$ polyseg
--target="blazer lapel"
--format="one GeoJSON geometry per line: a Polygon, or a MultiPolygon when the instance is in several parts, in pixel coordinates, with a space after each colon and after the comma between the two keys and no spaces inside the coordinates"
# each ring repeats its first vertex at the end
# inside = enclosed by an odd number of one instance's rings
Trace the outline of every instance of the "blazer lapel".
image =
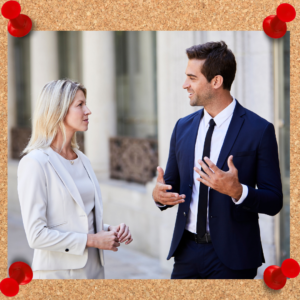
{"type": "MultiPolygon", "coordinates": [[[[100,188],[98,192],[98,189],[99,185],[98,180],[93,170],[89,161],[86,157],[82,152],[76,149],[73,149],[75,152],[80,158],[89,176],[92,181],[94,186],[95,196],[95,210],[101,213],[100,215],[102,216],[103,210],[101,198],[101,195],[100,188]]],[[[97,228],[100,228],[101,224],[97,224],[97,228]]]]}
{"type": "Polygon", "coordinates": [[[242,126],[244,122],[244,118],[241,117],[245,114],[245,110],[244,107],[240,105],[238,101],[236,99],[236,106],[228,129],[225,138],[223,145],[221,149],[217,163],[217,167],[221,170],[225,162],[228,157],[231,150],[234,144],[242,126]]]}
{"type": "Polygon", "coordinates": [[[194,118],[191,129],[187,137],[187,140],[191,142],[190,143],[191,147],[190,147],[188,155],[189,159],[190,181],[192,185],[193,181],[194,164],[195,154],[195,146],[198,132],[200,121],[203,116],[204,112],[204,111],[203,107],[199,112],[194,118]]]}
{"type": "Polygon", "coordinates": [[[48,159],[50,163],[64,184],[71,195],[72,197],[81,208],[85,214],[85,207],[80,194],[75,184],[73,179],[66,169],[63,166],[59,160],[49,147],[45,149],[40,148],[42,149],[41,150],[48,155],[48,159]]]}

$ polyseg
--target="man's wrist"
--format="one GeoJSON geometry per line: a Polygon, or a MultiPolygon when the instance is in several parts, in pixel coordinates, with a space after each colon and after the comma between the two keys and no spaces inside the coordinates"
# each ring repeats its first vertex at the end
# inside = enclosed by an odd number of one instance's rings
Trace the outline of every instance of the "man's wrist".
{"type": "Polygon", "coordinates": [[[235,201],[236,202],[238,202],[241,197],[243,193],[243,188],[241,184],[239,182],[239,187],[237,189],[235,193],[232,197],[235,201]]]}

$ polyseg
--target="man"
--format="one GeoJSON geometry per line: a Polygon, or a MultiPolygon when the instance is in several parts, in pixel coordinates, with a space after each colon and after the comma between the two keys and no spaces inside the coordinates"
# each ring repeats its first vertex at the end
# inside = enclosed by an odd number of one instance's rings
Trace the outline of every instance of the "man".
{"type": "Polygon", "coordinates": [[[179,204],[174,232],[168,259],[174,256],[175,261],[171,279],[253,279],[257,274],[257,268],[265,262],[260,237],[258,213],[274,216],[282,209],[283,199],[278,156],[278,149],[273,125],[257,115],[241,106],[237,100],[231,97],[230,90],[236,71],[236,63],[234,55],[224,42],[212,42],[191,47],[186,50],[189,59],[186,71],[186,79],[183,86],[189,94],[190,106],[203,106],[204,108],[177,121],[171,139],[169,155],[165,175],[162,168],[158,167],[158,176],[156,185],[153,191],[153,198],[161,210],[179,204]]]}

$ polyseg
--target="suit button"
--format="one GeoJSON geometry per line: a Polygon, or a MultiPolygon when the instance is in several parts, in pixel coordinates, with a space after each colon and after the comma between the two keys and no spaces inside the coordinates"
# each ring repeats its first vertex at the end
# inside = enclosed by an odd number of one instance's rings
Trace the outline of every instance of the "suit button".
{"type": "Polygon", "coordinates": [[[187,213],[183,212],[184,217],[187,215],[185,214],[187,213]]]}
{"type": "Polygon", "coordinates": [[[67,252],[70,250],[68,248],[64,250],[67,252]]]}
{"type": "Polygon", "coordinates": [[[192,190],[192,185],[190,184],[189,185],[189,186],[192,190]]]}

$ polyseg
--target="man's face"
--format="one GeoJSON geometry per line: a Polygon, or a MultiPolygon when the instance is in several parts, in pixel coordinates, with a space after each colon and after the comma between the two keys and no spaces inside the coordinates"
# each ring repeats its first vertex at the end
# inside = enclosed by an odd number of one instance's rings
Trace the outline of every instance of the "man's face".
{"type": "Polygon", "coordinates": [[[185,74],[187,76],[182,88],[187,89],[189,94],[190,102],[190,106],[205,106],[211,102],[213,98],[213,92],[214,90],[203,74],[201,72],[202,67],[205,61],[206,60],[193,59],[189,59],[185,74]]]}

